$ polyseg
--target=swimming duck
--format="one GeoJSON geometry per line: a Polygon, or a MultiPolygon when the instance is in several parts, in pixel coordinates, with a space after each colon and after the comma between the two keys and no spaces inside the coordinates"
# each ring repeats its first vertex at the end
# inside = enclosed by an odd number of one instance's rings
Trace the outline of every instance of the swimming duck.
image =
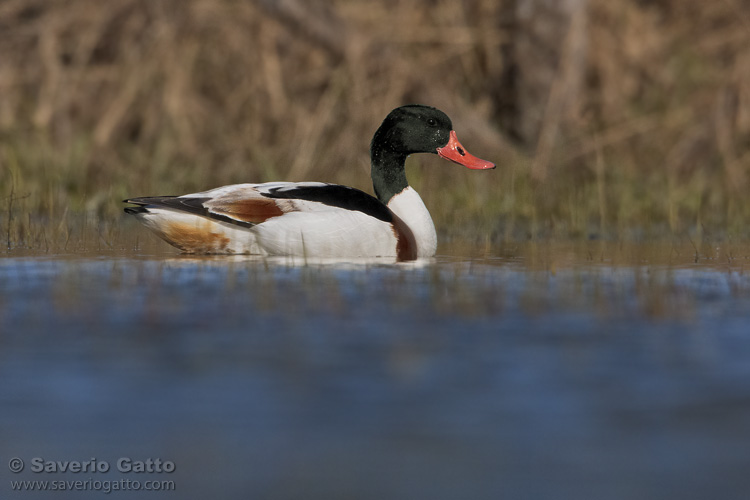
{"type": "Polygon", "coordinates": [[[225,254],[252,254],[324,258],[359,257],[394,257],[401,262],[434,256],[437,246],[437,237],[432,219],[420,196],[407,182],[404,165],[407,156],[414,153],[432,153],[472,169],[494,169],[494,164],[471,155],[459,142],[449,117],[437,108],[421,105],[407,105],[392,110],[375,133],[371,143],[371,176],[376,197],[351,187],[319,182],[271,182],[256,184],[235,184],[186,195],[131,198],[123,201],[139,206],[125,208],[125,212],[133,215],[162,239],[186,253],[225,254]]]}

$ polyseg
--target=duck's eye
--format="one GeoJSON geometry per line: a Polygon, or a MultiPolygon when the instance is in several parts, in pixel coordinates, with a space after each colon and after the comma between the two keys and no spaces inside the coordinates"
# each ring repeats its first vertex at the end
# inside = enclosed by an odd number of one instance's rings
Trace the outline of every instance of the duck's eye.
{"type": "Polygon", "coordinates": [[[429,118],[427,122],[429,126],[433,126],[433,127],[437,125],[437,121],[433,118],[429,118]]]}

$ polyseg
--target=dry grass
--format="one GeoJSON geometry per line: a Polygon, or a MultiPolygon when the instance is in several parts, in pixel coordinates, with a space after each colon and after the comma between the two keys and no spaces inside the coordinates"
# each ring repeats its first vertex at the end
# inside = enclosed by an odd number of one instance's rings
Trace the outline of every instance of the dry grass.
{"type": "Polygon", "coordinates": [[[11,241],[36,221],[57,227],[65,215],[84,212],[108,219],[117,215],[124,196],[189,192],[227,183],[278,179],[334,181],[369,190],[367,147],[372,133],[389,109],[410,101],[442,107],[453,119],[462,141],[476,154],[497,161],[501,168],[491,173],[466,172],[430,158],[413,159],[423,165],[408,172],[440,224],[461,229],[470,220],[473,233],[510,237],[531,234],[622,234],[636,227],[672,231],[737,231],[750,226],[750,203],[746,202],[750,172],[750,2],[743,0],[579,0],[559,3],[527,0],[391,0],[285,1],[176,0],[5,0],[0,6],[0,231],[11,241]]]}

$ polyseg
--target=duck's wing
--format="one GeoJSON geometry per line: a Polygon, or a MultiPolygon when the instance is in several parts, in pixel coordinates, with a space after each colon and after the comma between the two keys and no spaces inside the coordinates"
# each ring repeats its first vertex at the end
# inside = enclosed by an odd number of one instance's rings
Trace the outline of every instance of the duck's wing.
{"type": "Polygon", "coordinates": [[[374,197],[358,189],[340,185],[314,182],[273,182],[261,184],[241,184],[226,186],[203,192],[179,196],[164,196],[131,198],[123,201],[139,206],[126,208],[126,212],[133,214],[148,212],[149,208],[164,208],[215,219],[243,226],[250,226],[262,223],[271,218],[294,212],[307,212],[339,210],[358,211],[385,222],[393,222],[393,215],[389,208],[374,197]]]}

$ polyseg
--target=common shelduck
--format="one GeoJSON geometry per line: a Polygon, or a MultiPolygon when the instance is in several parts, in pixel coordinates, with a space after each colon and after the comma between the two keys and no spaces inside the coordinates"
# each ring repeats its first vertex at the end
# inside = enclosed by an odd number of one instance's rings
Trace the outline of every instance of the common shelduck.
{"type": "Polygon", "coordinates": [[[393,257],[401,261],[434,256],[437,246],[437,237],[432,219],[420,196],[407,182],[404,165],[407,156],[414,153],[433,153],[472,169],[493,169],[494,164],[471,155],[459,142],[448,115],[435,108],[421,105],[406,105],[390,112],[374,135],[371,144],[371,175],[376,198],[356,188],[318,182],[276,182],[230,185],[187,195],[132,198],[124,201],[139,206],[125,208],[125,212],[134,215],[148,228],[169,243],[186,253],[225,254],[252,254],[322,258],[359,257],[393,257]]]}

